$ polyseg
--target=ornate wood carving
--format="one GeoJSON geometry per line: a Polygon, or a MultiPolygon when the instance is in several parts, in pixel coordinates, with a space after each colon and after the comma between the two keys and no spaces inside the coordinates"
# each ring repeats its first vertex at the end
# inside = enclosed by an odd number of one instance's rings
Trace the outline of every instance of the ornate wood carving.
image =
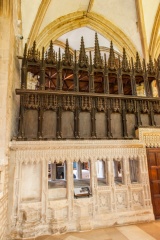
{"type": "MultiPolygon", "coordinates": [[[[20,96],[19,130],[17,139],[26,139],[24,128],[24,122],[27,122],[25,111],[38,110],[38,134],[37,139],[43,139],[43,128],[44,120],[43,116],[45,111],[55,111],[57,119],[56,129],[56,134],[52,134],[58,138],[63,138],[61,118],[63,111],[72,111],[74,115],[72,126],[73,126],[74,138],[78,138],[81,136],[80,127],[82,131],[82,122],[80,123],[79,119],[82,115],[81,112],[89,112],[89,115],[85,115],[87,123],[83,122],[89,135],[91,128],[91,138],[96,138],[97,125],[99,120],[96,121],[96,114],[102,112],[106,113],[102,117],[105,124],[106,134],[101,134],[107,138],[112,138],[111,125],[113,130],[112,116],[118,120],[117,124],[121,127],[121,138],[126,138],[129,130],[132,136],[131,132],[134,127],[134,122],[136,118],[135,129],[143,125],[148,126],[154,126],[159,125],[160,119],[158,116],[160,113],[160,103],[159,99],[154,97],[151,87],[152,81],[156,79],[158,92],[160,97],[160,57],[154,64],[150,56],[147,66],[144,60],[142,64],[137,52],[135,63],[132,58],[130,63],[127,58],[127,54],[124,48],[122,58],[116,59],[113,47],[113,43],[111,42],[108,62],[105,53],[103,61],[101,54],[97,34],[95,34],[95,49],[93,61],[91,51],[88,57],[85,51],[83,36],[81,40],[79,56],[75,50],[74,57],[69,48],[68,40],[66,40],[65,52],[61,58],[60,48],[58,54],[54,50],[53,42],[51,41],[48,49],[44,55],[44,47],[40,58],[40,51],[36,47],[36,42],[33,43],[33,47],[27,50],[27,45],[25,45],[24,54],[22,58],[21,90],[15,90],[20,96]],[[35,89],[28,89],[27,80],[27,75],[29,71],[36,80],[35,89]],[[144,86],[146,96],[138,96],[137,86],[141,86],[142,83],[144,86]],[[128,120],[132,120],[132,129],[128,129],[128,120]]],[[[70,122],[72,118],[69,114],[65,114],[66,118],[70,116],[70,122]]],[[[83,131],[85,134],[85,129],[83,131]]]]}

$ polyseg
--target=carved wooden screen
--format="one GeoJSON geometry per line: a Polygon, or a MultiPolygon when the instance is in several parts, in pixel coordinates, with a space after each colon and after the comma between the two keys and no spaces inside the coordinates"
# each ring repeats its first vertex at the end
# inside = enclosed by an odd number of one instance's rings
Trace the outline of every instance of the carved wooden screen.
{"type": "Polygon", "coordinates": [[[81,38],[80,52],[75,51],[74,54],[70,51],[68,40],[67,39],[64,54],[60,52],[55,53],[52,40],[46,54],[42,48],[42,55],[36,47],[35,40],[32,48],[28,49],[25,44],[24,54],[22,58],[21,89],[16,89],[16,94],[20,95],[20,109],[19,126],[17,139],[35,139],[39,140],[46,139],[65,139],[69,138],[82,139],[89,138],[93,139],[100,138],[135,138],[134,131],[140,126],[150,126],[154,127],[160,125],[160,99],[156,96],[160,96],[160,86],[159,82],[160,64],[160,57],[157,60],[155,65],[150,57],[147,67],[143,61],[143,67],[137,52],[135,63],[131,58],[130,65],[124,48],[122,57],[116,58],[112,42],[110,47],[109,56],[101,56],[97,34],[95,34],[95,47],[94,58],[92,59],[93,54],[90,52],[89,57],[86,53],[83,38],[81,38]],[[36,86],[28,88],[28,77],[36,78],[36,86]],[[157,93],[154,98],[151,86],[153,80],[157,93]]]}

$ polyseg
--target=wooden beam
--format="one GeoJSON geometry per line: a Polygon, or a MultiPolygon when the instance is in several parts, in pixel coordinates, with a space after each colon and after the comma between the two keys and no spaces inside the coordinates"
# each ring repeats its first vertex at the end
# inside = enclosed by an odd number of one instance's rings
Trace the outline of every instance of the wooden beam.
{"type": "Polygon", "coordinates": [[[147,43],[146,33],[145,29],[144,16],[143,11],[142,0],[135,0],[136,8],[137,13],[138,25],[141,41],[143,54],[145,59],[148,61],[149,57],[147,43]]]}

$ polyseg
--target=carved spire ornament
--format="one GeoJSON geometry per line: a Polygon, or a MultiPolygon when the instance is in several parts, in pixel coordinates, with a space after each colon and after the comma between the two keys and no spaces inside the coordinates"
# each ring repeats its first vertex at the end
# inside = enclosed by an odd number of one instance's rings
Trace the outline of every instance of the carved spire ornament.
{"type": "Polygon", "coordinates": [[[110,48],[110,52],[108,62],[108,68],[111,70],[116,70],[115,55],[114,53],[113,44],[111,40],[110,48]]]}
{"type": "Polygon", "coordinates": [[[28,57],[27,55],[28,61],[31,61],[36,62],[40,60],[40,53],[37,48],[37,51],[36,48],[36,41],[33,42],[33,47],[32,48],[28,50],[28,57]]]}
{"type": "Polygon", "coordinates": [[[81,37],[81,44],[80,48],[79,61],[78,60],[79,64],[79,67],[83,68],[83,67],[87,68],[88,66],[88,56],[86,55],[84,43],[83,37],[81,37]]]}
{"type": "Polygon", "coordinates": [[[126,54],[125,48],[123,48],[123,52],[122,65],[122,69],[125,73],[126,72],[130,71],[129,65],[126,54]]]}
{"type": "Polygon", "coordinates": [[[66,39],[65,54],[64,52],[62,61],[64,66],[71,66],[73,63],[73,57],[70,51],[69,46],[68,39],[66,39]]]}
{"type": "Polygon", "coordinates": [[[97,68],[103,68],[103,61],[101,55],[99,46],[98,37],[97,33],[95,33],[95,45],[94,60],[94,67],[97,68]]]}
{"type": "Polygon", "coordinates": [[[48,51],[46,51],[45,58],[46,63],[51,64],[55,64],[56,62],[56,56],[55,52],[53,48],[53,43],[51,39],[50,44],[48,51]]]}
{"type": "Polygon", "coordinates": [[[135,70],[137,73],[142,73],[143,72],[142,69],[141,63],[138,52],[136,54],[135,70]]]}
{"type": "Polygon", "coordinates": [[[147,65],[148,74],[152,74],[150,75],[155,74],[155,69],[151,56],[149,56],[149,63],[147,65]]]}

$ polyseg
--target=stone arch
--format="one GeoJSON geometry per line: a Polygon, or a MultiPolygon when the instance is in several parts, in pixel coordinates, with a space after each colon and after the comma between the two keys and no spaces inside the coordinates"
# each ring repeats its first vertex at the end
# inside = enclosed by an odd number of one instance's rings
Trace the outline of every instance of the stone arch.
{"type": "Polygon", "coordinates": [[[149,52],[152,57],[152,58],[156,58],[157,59],[159,55],[160,51],[160,38],[159,34],[160,24],[160,4],[157,10],[157,13],[155,18],[154,25],[152,31],[150,43],[149,50],[149,52]]]}
{"type": "MultiPolygon", "coordinates": [[[[77,28],[84,27],[84,26],[88,27],[104,36],[106,38],[113,41],[113,45],[114,43],[119,49],[122,53],[123,46],[125,48],[129,57],[131,57],[135,58],[136,54],[136,49],[133,43],[132,42],[121,30],[108,20],[99,15],[92,13],[79,12],[75,12],[59,18],[47,25],[43,30],[38,36],[34,36],[37,43],[37,47],[38,47],[40,51],[43,46],[47,48],[51,39],[54,41],[55,40],[59,37],[67,32],[68,32],[77,28]]],[[[32,42],[29,42],[29,47],[31,47],[32,42]]]]}

